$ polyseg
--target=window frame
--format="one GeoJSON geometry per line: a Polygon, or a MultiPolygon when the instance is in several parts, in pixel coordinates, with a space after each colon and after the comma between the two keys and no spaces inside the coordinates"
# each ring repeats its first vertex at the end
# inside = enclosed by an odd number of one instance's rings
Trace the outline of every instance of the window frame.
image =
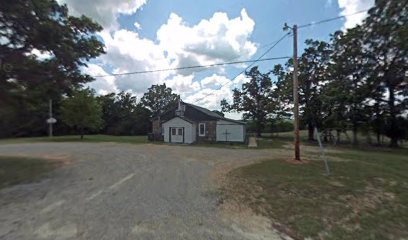
{"type": "Polygon", "coordinates": [[[176,136],[177,133],[177,129],[176,128],[171,128],[171,134],[172,136],[176,136]],[[173,134],[173,133],[175,133],[173,134]],[[173,132],[174,131],[174,132],[173,132]]]}
{"type": "Polygon", "coordinates": [[[200,137],[205,136],[206,136],[206,123],[199,123],[199,130],[198,128],[199,132],[199,136],[202,136],[200,137]],[[202,124],[204,126],[203,131],[203,133],[201,133],[201,128],[202,124]]]}

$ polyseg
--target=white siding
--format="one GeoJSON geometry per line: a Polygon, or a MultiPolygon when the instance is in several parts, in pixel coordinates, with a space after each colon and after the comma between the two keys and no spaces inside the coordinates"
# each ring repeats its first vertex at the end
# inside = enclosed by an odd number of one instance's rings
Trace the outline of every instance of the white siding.
{"type": "Polygon", "coordinates": [[[217,121],[216,132],[216,140],[219,141],[226,142],[224,141],[233,142],[244,142],[245,138],[245,125],[239,124],[232,122],[222,120],[218,120],[220,121],[217,121]],[[227,132],[229,134],[224,134],[227,132]]]}
{"type": "Polygon", "coordinates": [[[184,129],[184,143],[193,143],[195,140],[195,130],[194,125],[178,117],[176,117],[166,122],[162,125],[164,129],[164,141],[166,142],[170,142],[170,134],[169,129],[175,127],[185,128],[184,129]]]}

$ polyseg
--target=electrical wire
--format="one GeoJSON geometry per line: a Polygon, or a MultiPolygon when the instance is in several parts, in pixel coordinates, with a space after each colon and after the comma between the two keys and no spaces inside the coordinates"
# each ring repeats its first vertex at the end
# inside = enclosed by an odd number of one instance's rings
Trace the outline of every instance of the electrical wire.
{"type": "MultiPolygon", "coordinates": [[[[292,34],[290,33],[286,33],[279,39],[266,51],[255,60],[243,70],[241,71],[236,75],[228,82],[219,86],[217,90],[219,90],[227,84],[234,80],[239,76],[244,73],[257,62],[258,62],[274,48],[283,40],[290,35],[292,34]]],[[[201,101],[205,98],[213,94],[212,92],[208,94],[207,94],[200,98],[195,100],[196,103],[201,101]]]]}
{"type": "Polygon", "coordinates": [[[218,66],[231,65],[247,63],[261,62],[265,61],[278,60],[284,59],[288,59],[291,57],[283,56],[281,57],[275,57],[265,58],[254,60],[238,61],[228,62],[218,63],[206,65],[199,65],[182,67],[174,68],[160,69],[152,70],[140,71],[121,73],[92,76],[92,77],[97,78],[113,76],[122,76],[127,75],[142,74],[160,72],[168,71],[181,70],[189,69],[204,68],[216,67],[218,66]]]}
{"type": "Polygon", "coordinates": [[[350,14],[338,16],[338,17],[331,18],[320,20],[316,22],[310,22],[312,23],[305,24],[298,26],[298,29],[312,26],[316,25],[333,21],[344,18],[346,17],[355,15],[363,13],[368,11],[370,9],[364,9],[366,10],[361,10],[350,14]]]}
{"type": "MultiPolygon", "coordinates": [[[[347,17],[363,13],[364,12],[366,12],[370,9],[365,9],[353,13],[332,18],[324,19],[316,22],[312,22],[307,24],[305,24],[298,26],[298,30],[300,28],[304,28],[312,26],[317,25],[324,23],[333,21],[347,17]]],[[[263,54],[262,54],[260,58],[261,58],[264,56],[271,50],[281,41],[286,37],[290,35],[291,35],[291,33],[287,33],[289,34],[286,34],[280,39],[276,41],[274,45],[270,48],[263,54]]],[[[233,80],[243,73],[257,61],[254,61],[253,63],[246,68],[233,78],[232,78],[231,82],[233,80]]],[[[211,92],[211,94],[207,94],[207,95],[195,101],[197,102],[201,101],[203,99],[208,96],[212,94],[211,92]]],[[[216,90],[222,89],[221,88],[226,84],[222,85],[216,90]]]]}

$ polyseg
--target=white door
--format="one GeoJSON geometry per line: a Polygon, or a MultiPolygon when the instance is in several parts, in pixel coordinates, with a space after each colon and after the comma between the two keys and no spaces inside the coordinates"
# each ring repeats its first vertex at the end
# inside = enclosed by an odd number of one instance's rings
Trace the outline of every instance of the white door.
{"type": "Polygon", "coordinates": [[[181,128],[173,127],[175,128],[170,128],[170,132],[171,142],[176,143],[183,143],[184,141],[184,130],[185,129],[181,128]]]}

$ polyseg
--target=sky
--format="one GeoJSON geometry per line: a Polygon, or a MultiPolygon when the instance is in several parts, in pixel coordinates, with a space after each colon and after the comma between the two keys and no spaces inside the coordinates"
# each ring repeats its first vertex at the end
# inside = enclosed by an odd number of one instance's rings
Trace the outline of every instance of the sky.
{"type": "MultiPolygon", "coordinates": [[[[98,76],[139,71],[174,68],[187,66],[211,64],[232,61],[240,61],[257,59],[261,55],[277,40],[284,35],[283,26],[285,22],[291,26],[295,24],[301,25],[341,15],[346,15],[374,6],[374,0],[218,0],[193,1],[189,0],[95,0],[91,1],[75,0],[57,0],[61,3],[67,4],[71,15],[78,16],[84,14],[103,26],[104,30],[98,33],[100,40],[104,42],[106,54],[90,61],[84,72],[92,76],[98,76]]],[[[88,86],[94,89],[99,94],[124,91],[130,92],[140,99],[152,84],[165,84],[179,94],[184,101],[214,110],[220,110],[220,101],[225,98],[231,103],[233,88],[239,88],[247,80],[241,72],[249,65],[241,64],[222,67],[159,72],[133,75],[97,77],[88,86]]],[[[337,30],[350,28],[362,22],[366,14],[362,13],[342,19],[301,29],[298,34],[299,48],[299,56],[305,47],[304,43],[306,39],[329,40],[330,34],[337,30]]],[[[287,37],[268,53],[265,57],[286,57],[292,55],[293,38],[287,37]]],[[[276,64],[285,62],[287,60],[275,60],[256,63],[262,71],[269,71],[276,64]]],[[[241,113],[228,113],[227,117],[237,119],[241,118],[241,113]]]]}

